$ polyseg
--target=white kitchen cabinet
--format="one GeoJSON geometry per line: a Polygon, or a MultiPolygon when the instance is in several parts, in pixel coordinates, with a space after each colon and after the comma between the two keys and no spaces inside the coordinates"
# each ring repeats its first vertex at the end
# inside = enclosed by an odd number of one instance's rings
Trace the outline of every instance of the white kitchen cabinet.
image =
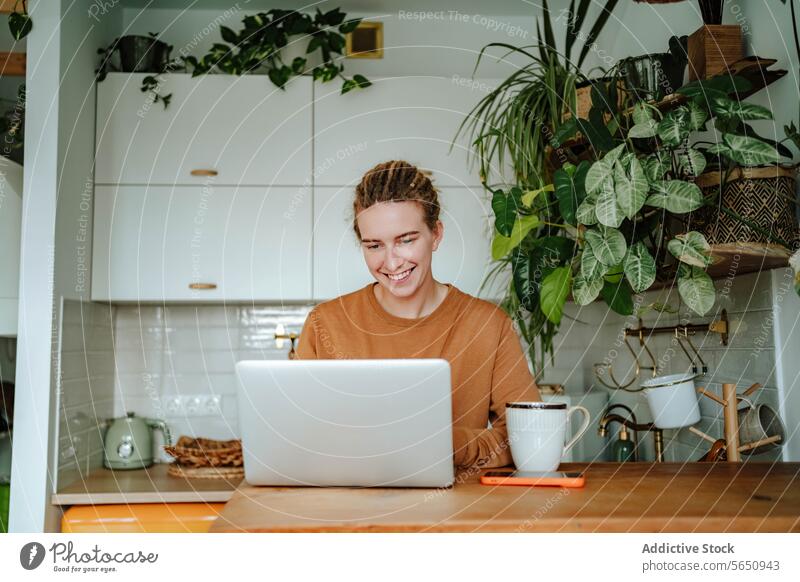
{"type": "Polygon", "coordinates": [[[151,103],[149,94],[140,90],[143,74],[113,73],[97,85],[96,162],[95,184],[204,184],[212,180],[215,185],[298,185],[310,183],[312,163],[312,80],[308,77],[297,77],[287,84],[285,91],[278,89],[264,76],[205,75],[194,78],[187,74],[167,74],[159,91],[162,95],[172,94],[172,103],[165,110],[161,103],[151,103]]]}
{"type": "Polygon", "coordinates": [[[97,186],[95,193],[95,204],[92,299],[104,301],[283,301],[306,300],[311,296],[311,191],[296,187],[256,187],[136,186],[97,186]]]}
{"type": "Polygon", "coordinates": [[[22,198],[23,188],[23,166],[0,155],[0,266],[2,273],[0,280],[0,336],[16,336],[18,326],[20,250],[22,198]]]}
{"type": "Polygon", "coordinates": [[[497,82],[490,80],[478,80],[475,89],[460,83],[460,78],[413,77],[369,78],[373,85],[365,89],[340,95],[339,88],[330,84],[317,84],[314,97],[315,186],[355,185],[368,169],[381,162],[396,159],[403,159],[415,165],[432,171],[437,186],[479,186],[480,182],[477,167],[468,167],[469,140],[462,135],[451,153],[449,148],[463,119],[497,82]]]}
{"type": "MultiPolygon", "coordinates": [[[[488,299],[501,299],[505,286],[500,280],[478,295],[478,291],[491,266],[490,244],[492,229],[490,203],[486,194],[479,188],[459,188],[453,187],[440,190],[441,218],[444,225],[444,239],[433,256],[432,274],[439,282],[452,283],[466,293],[488,299]]],[[[352,228],[352,188],[316,187],[314,191],[314,300],[327,300],[356,290],[375,280],[366,267],[362,252],[352,228]]]]}

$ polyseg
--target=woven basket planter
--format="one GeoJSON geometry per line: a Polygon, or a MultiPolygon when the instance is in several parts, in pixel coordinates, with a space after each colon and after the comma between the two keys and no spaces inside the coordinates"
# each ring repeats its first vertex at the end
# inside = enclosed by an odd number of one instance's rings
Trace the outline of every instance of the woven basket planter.
{"type": "MultiPolygon", "coordinates": [[[[722,211],[720,205],[734,212],[771,235],[781,239],[794,247],[800,238],[796,208],[796,174],[795,169],[781,166],[750,168],[738,168],[734,170],[717,201],[716,207],[707,207],[691,214],[692,228],[702,232],[710,244],[727,244],[744,242],[775,243],[774,239],[754,229],[722,211]]],[[[707,197],[716,197],[720,189],[722,175],[718,172],[709,172],[700,176],[696,182],[707,197]]]]}

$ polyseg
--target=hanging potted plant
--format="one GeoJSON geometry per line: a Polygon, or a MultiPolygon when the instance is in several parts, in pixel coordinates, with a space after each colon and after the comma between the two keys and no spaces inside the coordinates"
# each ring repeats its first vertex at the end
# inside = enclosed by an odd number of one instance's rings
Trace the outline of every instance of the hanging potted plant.
{"type": "Polygon", "coordinates": [[[677,89],[683,85],[687,61],[688,36],[679,37],[673,36],[669,40],[669,52],[661,53],[654,53],[622,59],[617,66],[624,81],[625,90],[635,99],[641,101],[658,101],[669,95],[674,94],[677,89]]]}
{"type": "Polygon", "coordinates": [[[731,78],[723,75],[713,79],[691,83],[678,91],[698,105],[706,104],[715,121],[714,125],[720,136],[718,142],[707,144],[708,168],[696,181],[710,203],[703,211],[694,216],[695,221],[711,244],[740,246],[759,242],[767,253],[771,247],[783,255],[797,246],[800,236],[797,223],[796,173],[795,166],[779,165],[781,155],[791,159],[792,153],[784,144],[790,137],[778,142],[760,137],[749,122],[774,119],[772,113],[765,107],[731,98],[749,88],[746,80],[737,77],[731,78]]]}
{"type": "Polygon", "coordinates": [[[162,102],[165,108],[169,105],[171,94],[161,96],[158,91],[158,75],[178,69],[181,65],[176,61],[170,60],[170,56],[173,46],[159,40],[156,33],[150,32],[148,36],[128,35],[116,38],[107,47],[98,49],[98,53],[101,57],[101,62],[95,72],[97,82],[102,82],[109,72],[116,71],[133,73],[138,72],[154,73],[144,77],[142,83],[142,91],[150,93],[154,102],[162,102]]]}
{"type": "Polygon", "coordinates": [[[191,72],[192,76],[207,74],[266,74],[273,84],[282,89],[293,76],[308,74],[323,82],[342,78],[342,93],[370,86],[370,81],[361,74],[348,78],[343,75],[344,65],[337,63],[337,55],[341,56],[345,48],[345,35],[355,30],[362,19],[345,20],[346,15],[338,7],[323,14],[318,8],[314,17],[297,11],[275,9],[247,16],[243,20],[243,29],[238,32],[224,26],[219,27],[223,42],[214,43],[208,53],[202,57],[184,56],[171,61],[169,55],[173,47],[158,40],[154,32],[148,37],[121,37],[106,48],[97,50],[102,56],[101,64],[96,71],[98,82],[103,81],[108,71],[139,72],[155,73],[142,79],[142,91],[151,93],[155,102],[161,101],[166,109],[170,102],[171,95],[161,96],[158,92],[161,74],[183,70],[191,72]],[[119,65],[112,57],[118,53],[120,58],[119,65]]]}

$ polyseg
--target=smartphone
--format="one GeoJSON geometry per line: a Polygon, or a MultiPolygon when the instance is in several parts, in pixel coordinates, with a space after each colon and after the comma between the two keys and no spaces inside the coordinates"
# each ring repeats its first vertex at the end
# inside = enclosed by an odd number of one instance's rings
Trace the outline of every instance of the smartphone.
{"type": "Polygon", "coordinates": [[[481,484],[488,485],[507,485],[530,486],[551,486],[578,488],[585,486],[585,478],[583,472],[531,472],[517,471],[513,472],[493,471],[489,471],[481,476],[480,480],[481,484]]]}

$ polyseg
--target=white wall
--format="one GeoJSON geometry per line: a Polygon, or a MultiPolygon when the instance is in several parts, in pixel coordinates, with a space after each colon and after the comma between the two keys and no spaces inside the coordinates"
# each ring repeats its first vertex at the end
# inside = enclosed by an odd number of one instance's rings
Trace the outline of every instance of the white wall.
{"type": "MultiPolygon", "coordinates": [[[[28,7],[35,26],[27,40],[28,51],[26,141],[20,279],[20,302],[15,419],[10,518],[10,531],[58,531],[59,509],[50,505],[49,499],[54,487],[58,456],[56,444],[58,409],[56,352],[60,335],[62,298],[77,299],[88,297],[88,284],[82,289],[79,285],[82,275],[81,255],[91,256],[90,241],[81,240],[84,228],[91,233],[91,205],[86,206],[93,188],[94,114],[95,107],[93,81],[97,58],[96,49],[112,40],[118,17],[110,14],[98,21],[89,17],[90,0],[33,0],[28,7]]],[[[85,273],[87,283],[91,279],[88,269],[85,273]]]]}

